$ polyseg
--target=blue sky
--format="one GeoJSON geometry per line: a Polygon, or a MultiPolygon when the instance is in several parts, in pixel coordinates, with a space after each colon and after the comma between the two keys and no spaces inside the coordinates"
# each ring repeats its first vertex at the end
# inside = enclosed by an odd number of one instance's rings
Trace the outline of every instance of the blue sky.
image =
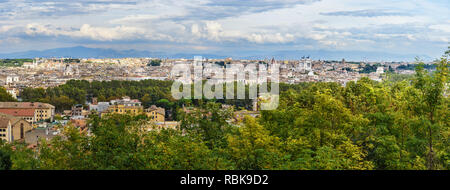
{"type": "Polygon", "coordinates": [[[223,53],[234,52],[306,50],[357,51],[372,51],[405,54],[416,54],[438,57],[446,50],[450,37],[450,3],[446,0],[280,0],[255,0],[251,1],[235,0],[119,0],[88,0],[74,1],[58,0],[54,1],[40,0],[0,0],[0,53],[5,53],[29,50],[40,50],[63,47],[80,46],[120,49],[136,49],[152,51],[223,53]]]}

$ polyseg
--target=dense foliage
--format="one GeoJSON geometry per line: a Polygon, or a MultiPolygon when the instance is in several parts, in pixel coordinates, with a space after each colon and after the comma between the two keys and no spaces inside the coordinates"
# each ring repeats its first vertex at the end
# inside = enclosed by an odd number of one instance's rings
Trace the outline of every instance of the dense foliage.
{"type": "Polygon", "coordinates": [[[358,66],[362,69],[358,72],[361,73],[367,73],[365,74],[369,73],[376,72],[378,67],[380,66],[379,64],[371,65],[367,64],[364,66],[360,66],[362,65],[358,66]]]}
{"type": "Polygon", "coordinates": [[[146,65],[148,66],[161,66],[162,60],[156,59],[158,60],[154,60],[148,61],[150,62],[146,65]]]}
{"type": "MultiPolygon", "coordinates": [[[[139,99],[146,108],[152,105],[156,105],[165,108],[168,113],[168,116],[176,117],[176,110],[184,105],[185,106],[198,106],[203,103],[208,101],[212,101],[236,106],[238,108],[244,108],[251,109],[252,102],[248,97],[244,100],[234,99],[208,100],[204,99],[201,100],[191,99],[174,100],[171,94],[172,81],[147,80],[137,81],[96,81],[90,82],[83,80],[70,80],[64,84],[56,87],[44,89],[42,88],[25,88],[20,95],[23,101],[50,103],[56,107],[56,111],[59,112],[70,109],[73,104],[85,104],[89,101],[91,101],[93,97],[97,97],[100,102],[105,101],[109,101],[113,99],[118,99],[124,96],[128,96],[134,99],[139,99]]],[[[248,86],[246,86],[246,94],[248,94],[248,86]]],[[[192,94],[195,90],[191,90],[192,94]]]]}
{"type": "MultiPolygon", "coordinates": [[[[397,69],[402,70],[415,70],[417,66],[418,67],[419,65],[417,64],[409,64],[405,65],[402,65],[397,67],[397,69]]],[[[432,64],[425,64],[427,65],[422,65],[423,68],[428,70],[435,69],[436,69],[436,65],[432,64]]]]}
{"type": "Polygon", "coordinates": [[[33,62],[33,60],[31,59],[0,59],[0,66],[13,67],[19,67],[23,65],[23,63],[28,62],[33,62]]]}
{"type": "Polygon", "coordinates": [[[44,89],[42,88],[25,88],[20,94],[23,101],[44,102],[53,104],[59,112],[66,109],[70,109],[73,104],[86,104],[87,101],[91,101],[93,97],[97,97],[99,101],[108,101],[114,99],[120,98],[123,96],[130,96],[131,98],[140,99],[146,107],[154,104],[163,99],[172,99],[170,93],[170,89],[173,83],[169,81],[145,80],[143,81],[101,81],[103,82],[96,81],[90,82],[83,80],[71,80],[66,83],[57,87],[44,89]]]}
{"type": "Polygon", "coordinates": [[[1,87],[0,88],[0,102],[11,102],[18,101],[13,97],[12,96],[12,95],[7,92],[5,88],[1,87]]]}

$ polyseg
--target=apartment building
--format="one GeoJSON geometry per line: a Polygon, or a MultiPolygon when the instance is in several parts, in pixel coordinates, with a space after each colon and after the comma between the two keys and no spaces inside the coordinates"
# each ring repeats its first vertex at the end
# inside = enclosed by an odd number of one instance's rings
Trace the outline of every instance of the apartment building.
{"type": "Polygon", "coordinates": [[[154,105],[153,105],[149,108],[144,110],[144,113],[152,120],[150,121],[159,122],[164,122],[165,120],[165,109],[163,108],[158,107],[154,105]]]}
{"type": "Polygon", "coordinates": [[[23,117],[25,120],[33,122],[43,121],[46,120],[53,121],[55,113],[55,108],[53,105],[45,103],[35,102],[0,102],[0,113],[2,113],[16,115],[19,117],[23,117]],[[31,111],[32,113],[33,111],[33,119],[29,119],[31,111]],[[23,115],[20,114],[25,114],[23,115]]]}
{"type": "Polygon", "coordinates": [[[100,114],[103,116],[109,114],[127,114],[138,115],[143,113],[144,109],[141,102],[139,100],[135,99],[130,99],[130,97],[126,96],[121,98],[123,99],[112,100],[110,101],[110,105],[107,110],[100,114]]]}

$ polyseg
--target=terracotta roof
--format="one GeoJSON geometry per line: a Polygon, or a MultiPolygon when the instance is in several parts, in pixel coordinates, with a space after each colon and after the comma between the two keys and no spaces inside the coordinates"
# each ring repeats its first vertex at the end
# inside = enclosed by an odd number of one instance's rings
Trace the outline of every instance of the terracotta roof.
{"type": "Polygon", "coordinates": [[[0,102],[0,109],[9,108],[19,108],[23,109],[30,108],[55,108],[53,105],[45,103],[37,102],[0,102]]]}
{"type": "Polygon", "coordinates": [[[33,118],[35,109],[0,109],[0,113],[6,114],[14,116],[32,116],[33,118]]]}
{"type": "Polygon", "coordinates": [[[72,119],[71,121],[76,127],[80,127],[82,128],[86,127],[87,123],[88,122],[84,119],[76,119],[78,120],[72,119]]]}

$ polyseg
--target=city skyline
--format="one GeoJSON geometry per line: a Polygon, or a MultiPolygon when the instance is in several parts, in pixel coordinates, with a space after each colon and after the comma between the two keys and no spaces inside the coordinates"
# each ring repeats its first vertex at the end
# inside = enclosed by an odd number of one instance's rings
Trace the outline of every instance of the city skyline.
{"type": "Polygon", "coordinates": [[[222,56],[241,54],[245,56],[265,55],[275,52],[314,51],[345,52],[349,55],[353,52],[378,52],[381,60],[389,59],[382,54],[413,55],[438,58],[448,45],[450,34],[449,4],[442,0],[430,1],[417,0],[413,1],[359,2],[352,0],[339,1],[327,0],[288,0],[284,1],[262,0],[243,2],[234,0],[222,1],[196,0],[182,1],[113,1],[97,1],[93,0],[72,2],[68,1],[38,1],[28,0],[18,1],[0,0],[0,54],[37,50],[82,46],[92,48],[113,49],[119,51],[131,49],[153,52],[162,52],[174,54],[212,54],[222,56]]]}

